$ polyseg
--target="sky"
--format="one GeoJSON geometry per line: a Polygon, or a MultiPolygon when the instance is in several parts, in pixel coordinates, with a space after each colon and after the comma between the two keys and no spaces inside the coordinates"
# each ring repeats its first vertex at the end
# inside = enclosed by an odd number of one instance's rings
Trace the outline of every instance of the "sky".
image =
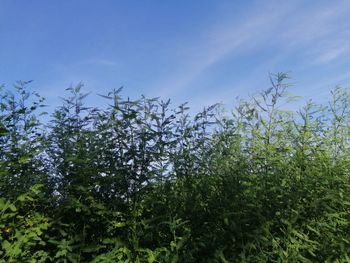
{"type": "Polygon", "coordinates": [[[243,98],[270,87],[269,73],[289,72],[293,85],[290,89],[291,93],[303,96],[305,100],[312,98],[316,101],[326,100],[331,89],[338,85],[348,89],[350,80],[350,1],[335,0],[331,1],[296,1],[258,0],[254,1],[222,0],[135,0],[131,1],[113,0],[59,0],[0,0],[0,83],[10,87],[17,80],[34,80],[29,87],[45,97],[52,107],[60,104],[59,96],[63,96],[69,86],[84,83],[84,91],[92,93],[86,101],[94,106],[104,105],[104,101],[94,94],[105,94],[114,89],[124,85],[123,95],[136,99],[140,96],[170,98],[175,105],[187,101],[196,110],[219,101],[228,106],[234,105],[237,96],[243,98]]]}

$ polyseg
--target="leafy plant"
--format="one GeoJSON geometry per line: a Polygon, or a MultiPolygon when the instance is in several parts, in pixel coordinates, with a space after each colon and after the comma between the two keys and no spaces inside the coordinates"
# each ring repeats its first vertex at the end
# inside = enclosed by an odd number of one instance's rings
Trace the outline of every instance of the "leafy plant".
{"type": "Polygon", "coordinates": [[[337,87],[331,93],[329,104],[318,105],[310,101],[298,111],[288,109],[288,103],[297,98],[289,94],[288,73],[271,74],[271,87],[245,100],[239,100],[231,115],[225,114],[220,105],[215,104],[192,116],[186,103],[174,108],[169,100],[164,101],[159,98],[124,99],[120,88],[103,95],[107,104],[105,108],[86,107],[84,101],[88,95],[82,92],[82,84],[67,89],[68,94],[51,116],[43,116],[44,99],[27,87],[30,82],[17,82],[12,90],[0,89],[0,262],[273,262],[348,262],[350,251],[350,165],[350,96],[347,90],[337,87]]]}

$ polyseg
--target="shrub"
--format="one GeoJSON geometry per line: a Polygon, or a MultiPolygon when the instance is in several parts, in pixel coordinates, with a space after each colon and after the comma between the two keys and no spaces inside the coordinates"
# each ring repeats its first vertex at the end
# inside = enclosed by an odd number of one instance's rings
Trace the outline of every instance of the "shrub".
{"type": "Polygon", "coordinates": [[[239,101],[231,116],[224,116],[220,105],[212,105],[192,118],[186,103],[172,110],[170,101],[142,97],[138,100],[122,99],[120,88],[102,96],[110,103],[103,109],[85,106],[82,84],[68,89],[69,95],[50,117],[42,115],[44,99],[37,94],[29,91],[27,82],[18,82],[12,91],[0,89],[0,262],[349,262],[350,183],[349,176],[350,94],[339,86],[332,91],[329,105],[319,105],[309,102],[299,111],[286,111],[286,103],[296,98],[287,94],[289,87],[286,73],[271,75],[271,87],[245,101],[239,101]]]}

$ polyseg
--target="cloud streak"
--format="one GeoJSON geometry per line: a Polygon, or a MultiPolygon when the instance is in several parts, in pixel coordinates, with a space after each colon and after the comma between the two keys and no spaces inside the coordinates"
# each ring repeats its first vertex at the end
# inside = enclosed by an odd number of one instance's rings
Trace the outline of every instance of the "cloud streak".
{"type": "Polygon", "coordinates": [[[84,64],[98,66],[104,66],[111,67],[119,65],[114,61],[107,59],[93,58],[91,59],[87,59],[81,62],[81,64],[84,64]]]}
{"type": "Polygon", "coordinates": [[[171,96],[188,88],[189,84],[201,76],[208,69],[228,56],[232,56],[237,55],[241,52],[251,49],[261,44],[262,41],[268,37],[269,31],[274,29],[283,15],[287,12],[289,7],[273,14],[267,15],[268,11],[251,14],[249,21],[241,21],[238,25],[228,20],[224,25],[220,24],[215,26],[206,33],[205,42],[201,39],[193,44],[191,48],[186,47],[184,53],[186,58],[184,62],[180,62],[179,66],[182,70],[173,76],[162,81],[164,84],[158,86],[167,86],[162,91],[162,96],[171,96]]]}
{"type": "MultiPolygon", "coordinates": [[[[215,25],[205,33],[205,37],[199,37],[198,41],[192,40],[192,45],[186,45],[180,53],[184,55],[179,59],[177,72],[161,80],[156,87],[161,96],[172,97],[180,94],[191,88],[205,74],[210,74],[210,70],[222,61],[227,60],[234,60],[237,56],[251,52],[265,52],[267,48],[276,50],[269,62],[274,61],[275,68],[290,62],[293,70],[309,69],[315,65],[320,66],[342,59],[350,55],[350,47],[348,43],[350,36],[350,24],[346,18],[350,10],[350,2],[339,0],[337,4],[329,3],[305,7],[301,1],[288,5],[281,5],[273,10],[273,1],[269,6],[252,11],[248,17],[240,21],[228,21],[215,25]]],[[[263,68],[269,64],[270,68],[266,68],[266,74],[270,69],[272,64],[262,60],[256,67],[263,68]]],[[[219,92],[215,95],[219,101],[223,99],[224,94],[219,92]]],[[[206,102],[208,96],[204,94],[202,99],[206,102]]],[[[251,80],[252,84],[256,84],[255,80],[251,80]]]]}

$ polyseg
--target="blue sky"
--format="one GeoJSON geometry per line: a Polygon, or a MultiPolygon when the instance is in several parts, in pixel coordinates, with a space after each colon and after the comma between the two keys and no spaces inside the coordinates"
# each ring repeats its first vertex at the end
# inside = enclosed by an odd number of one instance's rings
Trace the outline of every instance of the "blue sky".
{"type": "MultiPolygon", "coordinates": [[[[327,99],[328,91],[338,84],[348,89],[350,77],[350,1],[262,1],[171,0],[128,1],[108,0],[91,1],[45,0],[0,0],[0,82],[9,86],[17,80],[34,80],[30,87],[45,96],[50,104],[56,105],[67,87],[83,81],[86,90],[95,93],[106,93],[112,89],[124,86],[124,95],[135,98],[142,94],[151,97],[171,98],[175,104],[187,101],[196,109],[217,102],[233,105],[236,96],[243,97],[269,87],[268,73],[273,72],[290,71],[294,85],[290,92],[317,100],[327,99]]],[[[91,94],[89,102],[99,104],[104,103],[91,94]]]]}

